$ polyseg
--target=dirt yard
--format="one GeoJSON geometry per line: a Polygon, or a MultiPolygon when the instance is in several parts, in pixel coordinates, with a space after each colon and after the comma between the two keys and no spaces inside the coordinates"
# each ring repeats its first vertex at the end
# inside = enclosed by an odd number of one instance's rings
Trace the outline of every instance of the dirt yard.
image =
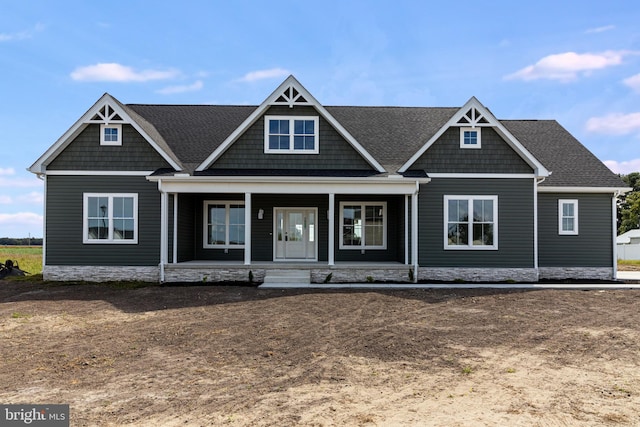
{"type": "Polygon", "coordinates": [[[187,286],[126,289],[105,285],[57,286],[0,281],[0,403],[70,403],[72,426],[203,426],[220,425],[243,426],[483,426],[563,426],[640,425],[640,290],[580,291],[415,290],[399,291],[262,290],[248,287],[187,286]]]}

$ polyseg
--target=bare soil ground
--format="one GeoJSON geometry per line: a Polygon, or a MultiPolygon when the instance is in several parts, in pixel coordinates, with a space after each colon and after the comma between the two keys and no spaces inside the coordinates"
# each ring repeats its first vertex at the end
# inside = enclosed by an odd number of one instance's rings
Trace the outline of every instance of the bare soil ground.
{"type": "Polygon", "coordinates": [[[72,426],[200,426],[221,425],[244,426],[361,426],[455,426],[640,425],[640,290],[576,291],[548,290],[522,291],[496,290],[401,290],[391,291],[268,290],[246,287],[194,286],[124,288],[108,285],[53,285],[0,281],[0,403],[70,403],[72,426]]]}

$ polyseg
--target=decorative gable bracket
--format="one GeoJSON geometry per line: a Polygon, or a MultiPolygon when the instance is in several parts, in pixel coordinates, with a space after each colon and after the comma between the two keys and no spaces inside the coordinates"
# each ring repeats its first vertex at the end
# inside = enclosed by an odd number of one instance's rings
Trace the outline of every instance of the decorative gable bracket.
{"type": "Polygon", "coordinates": [[[490,122],[479,109],[475,107],[472,107],[458,119],[457,123],[464,126],[473,128],[483,126],[494,126],[490,122]]]}
{"type": "Polygon", "coordinates": [[[283,90],[279,97],[272,102],[271,105],[287,105],[292,108],[296,105],[313,105],[293,86],[295,85],[290,85],[283,90]]]}
{"type": "Polygon", "coordinates": [[[110,124],[108,123],[126,123],[123,119],[109,103],[105,103],[90,119],[85,121],[85,123],[110,124]]]}

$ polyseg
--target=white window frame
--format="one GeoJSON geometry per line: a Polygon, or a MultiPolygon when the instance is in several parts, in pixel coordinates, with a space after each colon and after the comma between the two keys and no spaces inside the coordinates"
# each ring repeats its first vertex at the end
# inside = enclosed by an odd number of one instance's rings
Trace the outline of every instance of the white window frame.
{"type": "Polygon", "coordinates": [[[481,149],[481,127],[460,127],[460,148],[467,149],[481,149]],[[472,131],[476,132],[477,136],[477,144],[464,144],[464,132],[472,131]]]}
{"type": "Polygon", "coordinates": [[[138,193],[83,193],[83,244],[138,244],[138,193]],[[133,209],[134,235],[133,239],[114,239],[113,232],[114,232],[113,203],[113,199],[118,197],[133,198],[133,209]],[[88,218],[89,206],[88,202],[90,197],[99,197],[108,198],[108,210],[106,218],[108,222],[108,239],[91,239],[89,236],[88,218]]]}
{"type": "Polygon", "coordinates": [[[123,137],[122,136],[122,124],[106,124],[104,123],[100,125],[100,145],[107,146],[121,146],[123,137]],[[116,129],[118,137],[116,141],[105,141],[105,129],[116,129]]]}
{"type": "Polygon", "coordinates": [[[558,235],[578,235],[579,233],[578,227],[579,223],[578,208],[578,199],[558,199],[558,235]],[[574,230],[565,230],[563,226],[563,218],[573,218],[574,222],[574,230]],[[565,217],[563,214],[564,210],[563,207],[567,204],[573,205],[574,211],[574,215],[565,217]]]}
{"type": "Polygon", "coordinates": [[[344,250],[387,250],[387,236],[388,232],[387,221],[387,201],[343,201],[339,203],[340,217],[340,224],[339,232],[340,236],[339,249],[344,250]],[[360,206],[362,214],[364,215],[362,227],[362,236],[360,245],[346,245],[344,242],[344,206],[360,206]],[[366,216],[365,214],[367,206],[382,206],[383,228],[383,245],[366,245],[365,236],[364,230],[366,225],[366,216]]]}
{"type": "Polygon", "coordinates": [[[264,152],[268,154],[319,154],[319,116],[280,116],[264,115],[264,152]],[[270,120],[285,120],[289,121],[289,149],[269,149],[269,136],[270,120]],[[296,120],[314,121],[314,150],[304,149],[294,149],[295,125],[296,120]]]}
{"type": "MultiPolygon", "coordinates": [[[[244,200],[205,200],[203,206],[203,248],[210,249],[244,249],[246,244],[233,244],[229,243],[230,237],[229,229],[230,225],[230,205],[242,205],[246,210],[246,205],[244,200]],[[208,215],[209,205],[225,205],[225,244],[208,244],[208,215]]],[[[244,227],[248,226],[245,222],[244,227]]],[[[246,214],[243,218],[243,221],[246,217],[246,214]]]]}
{"type": "Polygon", "coordinates": [[[498,250],[498,196],[494,195],[444,195],[444,202],[443,232],[444,240],[444,250],[498,250]],[[493,201],[493,245],[473,245],[473,202],[476,200],[489,200],[493,201]],[[448,241],[449,211],[449,200],[466,200],[468,204],[469,214],[467,221],[468,227],[468,240],[467,245],[449,245],[448,241]]]}

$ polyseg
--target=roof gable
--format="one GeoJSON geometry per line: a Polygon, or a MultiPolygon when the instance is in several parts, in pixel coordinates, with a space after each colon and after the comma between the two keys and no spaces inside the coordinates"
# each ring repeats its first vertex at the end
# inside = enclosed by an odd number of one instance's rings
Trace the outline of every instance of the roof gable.
{"type": "Polygon", "coordinates": [[[314,107],[319,114],[365,159],[368,164],[381,173],[385,172],[384,168],[322,105],[292,76],[289,76],[261,105],[257,107],[251,115],[225,139],[225,141],[214,150],[196,169],[196,171],[203,171],[207,169],[248,129],[265,114],[268,108],[275,105],[285,105],[291,108],[298,105],[314,107]]]}
{"type": "Polygon", "coordinates": [[[406,172],[445,132],[451,127],[492,127],[511,147],[526,163],[530,165],[538,176],[548,176],[549,172],[509,131],[491,112],[474,97],[472,97],[444,125],[406,162],[399,169],[400,173],[406,172]]]}
{"type": "Polygon", "coordinates": [[[102,97],[51,146],[29,169],[33,173],[41,174],[46,172],[46,166],[54,160],[79,135],[91,124],[131,124],[142,136],[158,153],[165,160],[176,170],[182,170],[182,165],[158,132],[144,119],[130,110],[109,94],[105,93],[102,97]]]}

